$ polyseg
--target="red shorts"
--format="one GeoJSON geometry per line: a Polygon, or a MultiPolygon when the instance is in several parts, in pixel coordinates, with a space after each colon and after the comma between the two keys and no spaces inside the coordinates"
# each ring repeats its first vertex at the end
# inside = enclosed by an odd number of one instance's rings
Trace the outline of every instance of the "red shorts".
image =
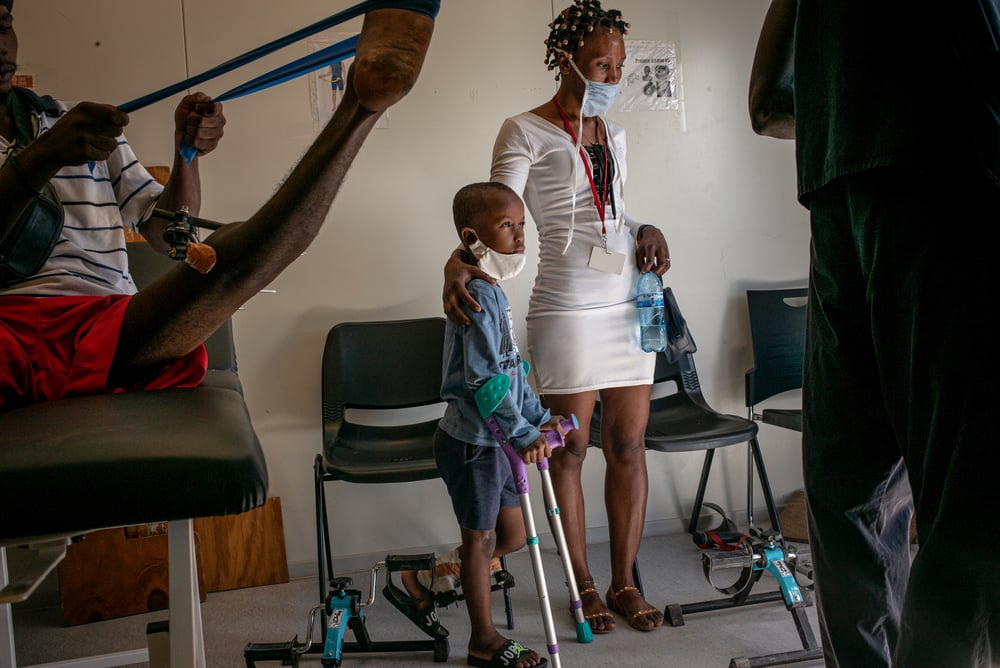
{"type": "Polygon", "coordinates": [[[202,381],[207,368],[207,354],[203,345],[181,358],[166,365],[156,377],[146,382],[124,387],[107,387],[108,373],[114,357],[122,321],[130,299],[130,295],[113,295],[104,297],[51,297],[39,298],[14,296],[0,297],[0,411],[32,403],[72,396],[140,390],[195,387],[202,381]]]}

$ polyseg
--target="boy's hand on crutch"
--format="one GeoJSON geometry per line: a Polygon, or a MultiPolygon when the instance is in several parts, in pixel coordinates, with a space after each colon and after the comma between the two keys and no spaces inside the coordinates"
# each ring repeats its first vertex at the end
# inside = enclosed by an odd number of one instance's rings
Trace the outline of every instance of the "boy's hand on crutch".
{"type": "Polygon", "coordinates": [[[525,464],[539,464],[552,455],[552,446],[558,447],[563,443],[566,433],[565,426],[566,422],[562,416],[553,416],[548,422],[539,427],[540,435],[532,444],[518,452],[525,464]],[[559,435],[556,439],[550,432],[555,432],[559,435]]]}
{"type": "Polygon", "coordinates": [[[536,440],[524,448],[518,451],[518,454],[526,464],[536,464],[540,463],[551,456],[551,447],[544,434],[540,434],[536,440]]]}

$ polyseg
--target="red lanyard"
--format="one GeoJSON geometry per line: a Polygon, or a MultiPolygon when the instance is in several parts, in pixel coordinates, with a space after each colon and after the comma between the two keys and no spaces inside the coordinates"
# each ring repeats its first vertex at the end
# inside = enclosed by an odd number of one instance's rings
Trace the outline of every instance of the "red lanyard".
{"type": "MultiPolygon", "coordinates": [[[[603,189],[602,190],[603,198],[599,195],[594,181],[589,158],[581,146],[580,153],[592,191],[595,207],[597,208],[602,224],[602,238],[606,238],[606,229],[604,224],[605,218],[605,210],[608,194],[607,186],[608,164],[608,151],[606,146],[604,152],[603,189]]],[[[576,146],[577,138],[567,116],[555,96],[553,96],[553,101],[566,129],[576,146]]]]}

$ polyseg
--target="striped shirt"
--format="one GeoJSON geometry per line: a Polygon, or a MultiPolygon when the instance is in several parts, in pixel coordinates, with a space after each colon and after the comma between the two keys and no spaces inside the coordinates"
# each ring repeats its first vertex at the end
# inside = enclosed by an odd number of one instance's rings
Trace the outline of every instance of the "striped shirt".
{"type": "MultiPolygon", "coordinates": [[[[61,201],[64,211],[64,227],[51,255],[39,272],[23,281],[13,281],[5,288],[0,288],[0,296],[99,296],[111,294],[135,294],[136,287],[129,273],[124,226],[138,232],[137,225],[150,216],[162,189],[139,162],[123,134],[119,138],[119,145],[106,161],[62,168],[51,181],[61,201]]],[[[47,131],[59,118],[32,112],[37,136],[47,131]]],[[[15,146],[0,136],[0,164],[4,164],[15,146]]],[[[57,101],[60,117],[74,104],[57,101]]]]}

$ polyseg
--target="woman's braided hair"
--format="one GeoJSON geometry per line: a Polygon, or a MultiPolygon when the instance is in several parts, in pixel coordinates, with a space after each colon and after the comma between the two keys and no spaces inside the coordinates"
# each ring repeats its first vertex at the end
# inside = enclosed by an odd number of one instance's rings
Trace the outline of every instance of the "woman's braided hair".
{"type": "MultiPolygon", "coordinates": [[[[623,21],[621,11],[614,9],[604,10],[598,0],[575,0],[574,5],[563,10],[549,25],[551,31],[545,42],[547,48],[545,61],[549,70],[556,69],[559,63],[560,52],[573,53],[583,44],[588,34],[596,28],[618,29],[623,35],[627,35],[630,24],[623,21]]],[[[555,79],[559,79],[561,73],[557,71],[555,79]]]]}

